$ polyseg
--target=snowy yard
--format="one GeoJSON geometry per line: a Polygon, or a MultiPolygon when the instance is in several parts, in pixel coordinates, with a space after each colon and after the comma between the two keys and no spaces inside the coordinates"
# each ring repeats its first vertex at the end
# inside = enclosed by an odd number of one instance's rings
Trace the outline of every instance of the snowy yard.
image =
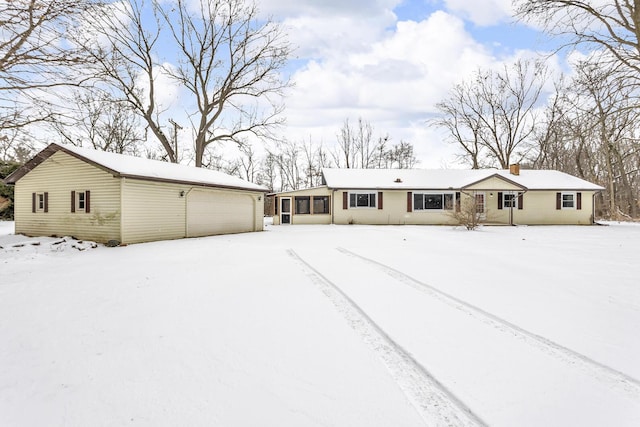
{"type": "Polygon", "coordinates": [[[451,227],[419,226],[267,226],[265,232],[161,242],[110,248],[52,238],[31,239],[13,235],[13,223],[0,223],[0,426],[413,426],[434,425],[547,426],[640,426],[640,225],[615,223],[608,226],[486,227],[473,233],[451,227]]]}

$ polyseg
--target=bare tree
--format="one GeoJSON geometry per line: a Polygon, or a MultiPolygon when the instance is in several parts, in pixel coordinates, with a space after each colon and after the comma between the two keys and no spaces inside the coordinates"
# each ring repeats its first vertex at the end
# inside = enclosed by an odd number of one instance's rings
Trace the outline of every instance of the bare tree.
{"type": "Polygon", "coordinates": [[[94,0],[57,0],[53,1],[31,0],[10,0],[0,2],[0,102],[3,108],[0,112],[0,129],[19,129],[34,123],[48,120],[54,117],[47,105],[51,96],[50,90],[56,87],[81,84],[81,78],[74,70],[86,60],[66,39],[69,28],[75,26],[81,14],[95,5],[94,0]]]}
{"type": "Polygon", "coordinates": [[[376,141],[373,137],[373,128],[369,121],[359,118],[356,126],[354,127],[349,123],[349,119],[345,119],[344,123],[337,136],[338,145],[332,153],[333,160],[338,167],[351,168],[360,168],[364,169],[376,167],[376,162],[380,149],[379,145],[387,139],[378,138],[376,141]]]}
{"type": "Polygon", "coordinates": [[[482,144],[481,133],[483,126],[482,118],[478,113],[476,106],[481,105],[480,92],[475,90],[475,85],[468,80],[457,85],[452,89],[448,98],[436,104],[436,108],[440,111],[440,115],[428,121],[431,126],[442,128],[447,132],[450,142],[459,145],[463,150],[462,159],[471,164],[472,169],[480,169],[480,152],[482,144]]]}
{"type": "Polygon", "coordinates": [[[80,39],[99,67],[102,77],[121,95],[145,121],[166,152],[170,161],[175,162],[178,156],[164,127],[168,121],[166,114],[168,106],[161,103],[159,81],[162,76],[186,91],[189,97],[182,102],[195,132],[195,164],[202,167],[206,148],[215,141],[234,141],[238,143],[251,135],[261,138],[269,138],[274,127],[282,123],[280,96],[289,83],[279,72],[285,65],[291,50],[281,26],[273,21],[259,19],[257,7],[242,0],[197,0],[196,4],[182,0],[169,3],[153,0],[149,6],[142,0],[129,0],[122,9],[107,5],[111,10],[101,14],[94,27],[96,33],[80,39]],[[162,53],[166,50],[176,52],[176,56],[162,61],[162,53]]]}
{"type": "Polygon", "coordinates": [[[559,40],[567,40],[565,46],[579,46],[586,47],[589,51],[605,53],[597,59],[601,66],[615,66],[622,65],[626,70],[623,74],[636,80],[640,79],[640,3],[635,0],[615,0],[598,2],[583,0],[515,0],[516,16],[523,20],[543,26],[545,31],[559,40]]]}
{"type": "Polygon", "coordinates": [[[538,119],[536,110],[548,73],[547,69],[543,62],[531,60],[518,60],[510,67],[505,65],[501,71],[485,70],[478,70],[472,80],[457,85],[446,99],[437,104],[442,117],[433,120],[432,123],[449,131],[452,140],[460,144],[473,167],[478,167],[484,158],[488,164],[496,164],[503,168],[507,168],[511,162],[523,160],[534,137],[534,133],[538,119]]]}
{"type": "Polygon", "coordinates": [[[158,41],[161,37],[162,26],[155,8],[147,10],[144,0],[132,0],[121,3],[103,5],[101,12],[88,22],[87,27],[75,33],[75,42],[81,46],[95,65],[87,72],[111,90],[115,97],[129,104],[132,110],[141,117],[163,148],[170,162],[177,162],[177,157],[170,136],[163,128],[163,124],[166,120],[163,115],[167,108],[159,103],[158,99],[160,91],[157,80],[162,71],[162,67],[158,62],[158,41]]]}
{"type": "Polygon", "coordinates": [[[67,113],[60,116],[52,125],[64,142],[81,146],[89,143],[94,149],[122,154],[138,155],[140,146],[144,140],[138,118],[133,112],[130,104],[122,101],[112,99],[109,93],[95,89],[90,90],[76,91],[70,101],[71,106],[67,113]]]}
{"type": "Polygon", "coordinates": [[[399,169],[410,169],[416,166],[418,162],[414,153],[413,145],[407,142],[400,141],[400,143],[392,146],[385,154],[386,158],[389,161],[384,163],[388,165],[387,167],[399,169]]]}
{"type": "Polygon", "coordinates": [[[244,141],[239,147],[239,150],[241,154],[240,158],[238,159],[238,163],[240,167],[241,172],[241,178],[242,178],[250,182],[256,182],[258,175],[258,169],[259,165],[258,163],[256,154],[252,146],[248,141],[244,141]]]}
{"type": "Polygon", "coordinates": [[[603,195],[608,198],[604,209],[611,216],[637,216],[640,211],[638,204],[640,181],[638,162],[640,151],[636,114],[640,90],[640,1],[616,0],[601,2],[581,0],[516,0],[517,15],[520,19],[543,26],[546,32],[557,39],[566,41],[562,47],[579,48],[583,52],[588,51],[587,60],[579,65],[573,98],[577,108],[571,121],[566,120],[567,125],[579,131],[575,136],[574,143],[579,149],[573,153],[581,169],[589,168],[608,189],[603,195]]]}
{"type": "Polygon", "coordinates": [[[282,109],[278,99],[289,85],[280,72],[285,65],[291,50],[281,26],[272,20],[261,21],[258,16],[258,10],[255,4],[246,4],[244,0],[199,0],[198,14],[193,12],[192,2],[177,0],[176,4],[163,8],[156,2],[156,7],[164,18],[181,53],[178,66],[165,71],[192,94],[196,107],[190,114],[196,131],[195,150],[195,166],[201,166],[201,159],[207,146],[213,142],[226,140],[237,141],[249,134],[262,138],[272,138],[272,129],[282,123],[280,116],[282,109]],[[266,101],[267,108],[260,105],[266,101]]]}

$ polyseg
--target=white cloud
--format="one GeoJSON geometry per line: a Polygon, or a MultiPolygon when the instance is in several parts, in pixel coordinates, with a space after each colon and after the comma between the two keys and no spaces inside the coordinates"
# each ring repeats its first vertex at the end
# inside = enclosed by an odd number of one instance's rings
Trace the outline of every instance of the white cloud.
{"type": "Polygon", "coordinates": [[[356,119],[361,116],[373,124],[375,133],[382,135],[389,133],[395,143],[403,140],[413,143],[424,167],[439,167],[451,163],[453,148],[441,142],[442,136],[427,127],[426,122],[429,113],[434,111],[434,106],[453,85],[479,67],[494,62],[492,56],[464,30],[464,24],[460,19],[439,10],[421,22],[399,21],[393,31],[388,31],[365,49],[343,50],[341,55],[329,55],[318,60],[311,60],[294,74],[295,87],[286,101],[288,121],[286,136],[291,139],[308,139],[321,140],[327,145],[331,145],[345,118],[356,119]]]}
{"type": "Polygon", "coordinates": [[[447,10],[464,18],[472,22],[477,25],[483,26],[494,25],[511,18],[513,15],[513,8],[510,0],[444,0],[447,10]]]}

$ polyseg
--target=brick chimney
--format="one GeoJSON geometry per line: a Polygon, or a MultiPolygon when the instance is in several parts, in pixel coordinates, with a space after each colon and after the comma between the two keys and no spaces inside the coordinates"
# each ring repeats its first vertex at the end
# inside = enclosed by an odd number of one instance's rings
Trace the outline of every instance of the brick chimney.
{"type": "Polygon", "coordinates": [[[511,164],[509,168],[510,172],[510,174],[518,176],[520,173],[520,165],[518,164],[511,164]]]}

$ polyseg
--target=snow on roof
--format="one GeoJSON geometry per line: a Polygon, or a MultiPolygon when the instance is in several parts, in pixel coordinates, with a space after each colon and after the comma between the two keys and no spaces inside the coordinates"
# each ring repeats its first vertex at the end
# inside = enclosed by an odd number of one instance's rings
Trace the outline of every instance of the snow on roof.
{"type": "Polygon", "coordinates": [[[324,168],[323,175],[327,186],[331,188],[362,189],[460,189],[496,175],[506,179],[528,190],[603,190],[603,187],[565,173],[553,170],[520,170],[520,175],[511,175],[508,170],[487,169],[469,170],[457,170],[453,169],[441,170],[413,169],[344,169],[324,168]]]}
{"type": "Polygon", "coordinates": [[[262,191],[269,191],[265,187],[255,184],[219,171],[185,165],[166,162],[84,148],[80,148],[72,145],[50,144],[72,153],[124,176],[144,178],[167,181],[200,184],[204,185],[262,191]]]}

